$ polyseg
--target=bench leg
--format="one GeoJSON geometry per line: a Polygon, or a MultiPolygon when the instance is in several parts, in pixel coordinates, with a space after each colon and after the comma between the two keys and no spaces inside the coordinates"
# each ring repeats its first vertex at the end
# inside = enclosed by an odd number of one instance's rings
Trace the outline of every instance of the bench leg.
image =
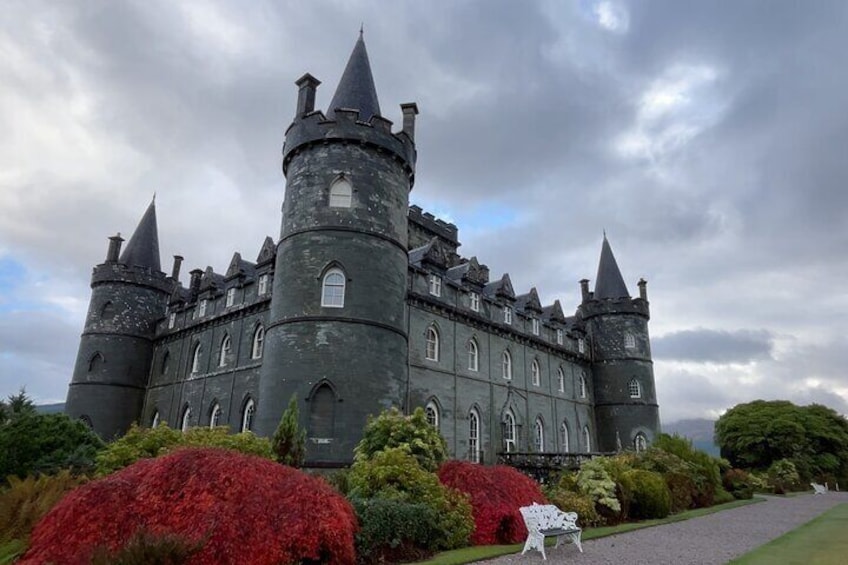
{"type": "Polygon", "coordinates": [[[544,536],[539,534],[529,533],[522,552],[523,556],[528,550],[535,549],[539,550],[542,554],[544,560],[546,560],[544,545],[544,536]]]}

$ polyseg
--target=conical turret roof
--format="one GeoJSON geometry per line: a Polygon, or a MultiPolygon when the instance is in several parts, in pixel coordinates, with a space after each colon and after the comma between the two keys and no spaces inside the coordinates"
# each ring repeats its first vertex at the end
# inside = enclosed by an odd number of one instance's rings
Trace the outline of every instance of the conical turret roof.
{"type": "Polygon", "coordinates": [[[360,120],[367,121],[373,116],[380,116],[380,109],[370,65],[362,33],[358,38],[328,109],[327,116],[332,119],[337,108],[343,108],[356,109],[360,111],[360,120]]]}
{"type": "Polygon", "coordinates": [[[148,207],[120,257],[119,262],[129,266],[138,266],[148,268],[155,271],[161,271],[157,224],[154,198],[148,207]]]}
{"type": "Polygon", "coordinates": [[[603,241],[597,276],[595,284],[594,299],[603,299],[629,297],[629,293],[627,289],[623,278],[605,234],[603,241]]]}

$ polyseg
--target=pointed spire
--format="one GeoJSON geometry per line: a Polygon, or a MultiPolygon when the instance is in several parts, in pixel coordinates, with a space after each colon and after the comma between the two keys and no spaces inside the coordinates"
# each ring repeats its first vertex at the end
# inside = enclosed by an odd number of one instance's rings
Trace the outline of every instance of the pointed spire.
{"type": "Polygon", "coordinates": [[[360,30],[360,35],[352,52],[327,112],[327,116],[332,119],[336,108],[345,108],[356,109],[360,111],[359,120],[368,121],[373,116],[380,116],[380,109],[369,61],[363,37],[362,30],[360,30]]]}
{"type": "Polygon", "coordinates": [[[119,262],[129,266],[138,266],[148,268],[154,271],[161,271],[157,223],[154,197],[140,221],[128,244],[121,255],[119,262]]]}
{"type": "Polygon", "coordinates": [[[594,299],[601,299],[630,297],[629,293],[627,289],[605,233],[604,236],[597,277],[595,283],[594,299]]]}

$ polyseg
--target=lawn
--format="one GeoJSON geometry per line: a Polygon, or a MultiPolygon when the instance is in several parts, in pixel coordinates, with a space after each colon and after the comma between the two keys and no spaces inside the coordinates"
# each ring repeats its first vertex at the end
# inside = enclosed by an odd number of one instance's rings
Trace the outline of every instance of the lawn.
{"type": "Polygon", "coordinates": [[[785,564],[825,565],[836,564],[843,565],[848,559],[848,504],[842,504],[833,508],[816,518],[778,538],[732,561],[736,565],[753,565],[778,563],[785,564]]]}
{"type": "MultiPolygon", "coordinates": [[[[756,498],[749,500],[739,500],[711,507],[692,510],[672,515],[664,519],[649,520],[622,524],[615,526],[592,528],[584,530],[582,537],[583,541],[599,538],[635,530],[694,518],[762,501],[765,499],[756,498]]],[[[459,565],[496,557],[522,551],[523,543],[508,545],[478,546],[470,547],[439,553],[431,559],[420,563],[417,565],[459,565]]],[[[550,538],[546,541],[549,546],[555,544],[555,539],[550,538]]]]}

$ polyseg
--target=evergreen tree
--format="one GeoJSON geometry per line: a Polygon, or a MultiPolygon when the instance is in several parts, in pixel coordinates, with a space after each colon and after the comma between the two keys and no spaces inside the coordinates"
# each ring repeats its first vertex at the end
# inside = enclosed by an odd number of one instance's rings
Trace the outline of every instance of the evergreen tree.
{"type": "Polygon", "coordinates": [[[296,395],[292,397],[287,408],[283,413],[281,420],[272,438],[272,447],[279,463],[293,467],[301,467],[305,458],[306,431],[299,427],[299,413],[296,395]]]}

